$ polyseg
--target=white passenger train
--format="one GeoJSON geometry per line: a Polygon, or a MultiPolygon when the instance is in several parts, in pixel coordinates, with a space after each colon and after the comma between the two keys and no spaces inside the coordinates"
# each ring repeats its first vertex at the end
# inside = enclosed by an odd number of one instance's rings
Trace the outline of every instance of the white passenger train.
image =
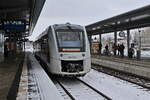
{"type": "Polygon", "coordinates": [[[65,24],[56,24],[48,27],[38,38],[35,42],[34,45],[35,52],[36,56],[40,57],[40,60],[41,58],[43,62],[47,64],[49,72],[53,74],[61,75],[66,76],[82,76],[89,72],[91,68],[91,61],[90,52],[89,43],[85,27],[78,25],[76,25],[67,23],[65,24]]]}

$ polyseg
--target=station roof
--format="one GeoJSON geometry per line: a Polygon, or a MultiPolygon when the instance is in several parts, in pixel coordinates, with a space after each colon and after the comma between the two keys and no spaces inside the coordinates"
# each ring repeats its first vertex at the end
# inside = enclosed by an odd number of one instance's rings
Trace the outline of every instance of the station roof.
{"type": "Polygon", "coordinates": [[[150,26],[150,5],[147,5],[147,6],[137,9],[131,11],[115,16],[111,18],[106,19],[92,24],[86,26],[87,31],[88,35],[92,35],[101,34],[113,32],[117,31],[121,31],[129,29],[133,29],[138,28],[150,26]]]}
{"type": "Polygon", "coordinates": [[[24,36],[28,36],[31,35],[32,32],[35,26],[41,11],[45,2],[45,0],[1,0],[0,7],[0,19],[3,20],[1,19],[13,20],[22,19],[26,20],[26,29],[24,33],[23,34],[24,36]]]}

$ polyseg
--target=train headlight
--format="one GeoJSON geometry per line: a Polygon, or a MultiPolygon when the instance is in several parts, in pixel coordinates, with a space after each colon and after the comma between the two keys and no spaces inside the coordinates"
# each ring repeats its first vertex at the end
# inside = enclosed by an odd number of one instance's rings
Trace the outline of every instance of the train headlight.
{"type": "Polygon", "coordinates": [[[86,54],[82,54],[83,58],[85,55],[86,54]]]}

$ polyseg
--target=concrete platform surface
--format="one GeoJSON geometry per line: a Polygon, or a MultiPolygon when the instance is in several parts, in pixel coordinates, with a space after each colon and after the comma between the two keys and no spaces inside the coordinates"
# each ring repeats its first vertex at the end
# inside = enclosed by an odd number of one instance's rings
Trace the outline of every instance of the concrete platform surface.
{"type": "Polygon", "coordinates": [[[98,58],[108,60],[112,60],[116,62],[119,62],[127,64],[135,65],[145,67],[150,67],[149,64],[150,66],[150,59],[143,59],[139,60],[135,58],[132,58],[132,59],[125,56],[126,57],[122,58],[119,56],[110,56],[98,55],[94,55],[96,56],[92,56],[92,58],[96,58],[100,59],[98,58]]]}
{"type": "Polygon", "coordinates": [[[121,71],[137,75],[143,77],[150,79],[150,62],[147,61],[149,60],[141,60],[129,59],[125,58],[125,59],[120,58],[111,56],[93,56],[92,59],[92,63],[95,64],[100,65],[105,67],[110,68],[121,71]]]}
{"type": "MultiPolygon", "coordinates": [[[[0,63],[0,100],[8,100],[9,98],[10,97],[13,95],[15,95],[15,92],[18,92],[15,90],[13,90],[13,86],[15,86],[18,84],[14,84],[14,81],[18,72],[19,68],[20,70],[20,65],[24,58],[23,54],[19,54],[21,55],[17,55],[14,57],[6,58],[4,62],[0,63]],[[11,96],[8,97],[8,95],[12,95],[11,96]]],[[[13,98],[11,99],[13,100],[13,98]]]]}
{"type": "Polygon", "coordinates": [[[27,62],[27,56],[26,54],[25,59],[23,65],[23,67],[20,79],[18,91],[17,95],[16,100],[28,100],[28,75],[27,62]]]}
{"type": "Polygon", "coordinates": [[[25,61],[24,64],[22,73],[21,78],[19,89],[17,100],[29,100],[27,99],[32,100],[64,100],[60,93],[59,92],[54,84],[44,70],[36,59],[33,54],[29,53],[27,59],[27,64],[25,61]]]}

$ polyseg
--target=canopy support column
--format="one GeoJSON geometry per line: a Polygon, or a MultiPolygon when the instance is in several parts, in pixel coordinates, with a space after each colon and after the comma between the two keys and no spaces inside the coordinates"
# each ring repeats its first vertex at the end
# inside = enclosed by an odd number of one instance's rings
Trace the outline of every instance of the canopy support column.
{"type": "Polygon", "coordinates": [[[91,50],[92,45],[92,35],[90,35],[88,36],[90,47],[90,52],[92,49],[91,50]]]}
{"type": "Polygon", "coordinates": [[[114,34],[114,44],[117,45],[117,31],[115,31],[114,34]]]}
{"type": "Polygon", "coordinates": [[[130,46],[130,31],[131,30],[127,29],[127,53],[129,56],[129,51],[128,53],[130,46]]]}
{"type": "Polygon", "coordinates": [[[102,46],[102,44],[101,33],[99,33],[99,54],[101,54],[102,46]]]}

